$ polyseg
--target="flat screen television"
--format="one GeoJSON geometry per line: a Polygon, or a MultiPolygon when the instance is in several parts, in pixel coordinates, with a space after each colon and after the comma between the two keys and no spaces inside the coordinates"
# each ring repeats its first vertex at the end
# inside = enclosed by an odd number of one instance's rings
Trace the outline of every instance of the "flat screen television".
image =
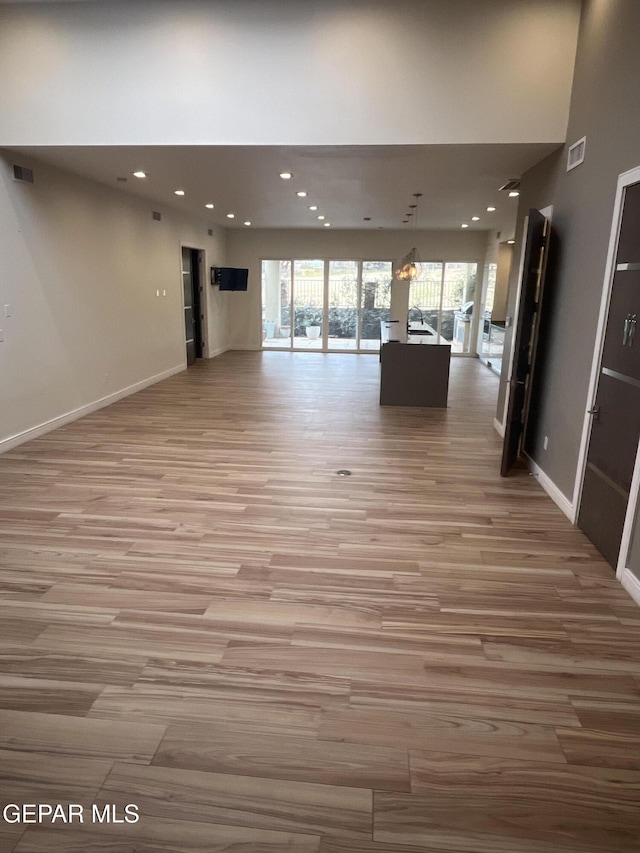
{"type": "Polygon", "coordinates": [[[211,283],[219,285],[220,291],[247,291],[248,277],[248,269],[227,267],[211,267],[211,283]]]}

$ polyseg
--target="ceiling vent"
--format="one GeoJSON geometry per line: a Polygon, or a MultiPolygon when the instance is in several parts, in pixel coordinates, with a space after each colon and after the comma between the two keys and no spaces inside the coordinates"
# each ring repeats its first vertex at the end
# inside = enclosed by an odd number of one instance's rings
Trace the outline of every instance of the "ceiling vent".
{"type": "Polygon", "coordinates": [[[14,164],[13,167],[13,172],[14,180],[17,181],[24,182],[32,184],[34,183],[34,178],[33,171],[26,167],[21,166],[14,164]]]}
{"type": "Polygon", "coordinates": [[[520,179],[512,179],[499,188],[499,191],[515,191],[520,189],[521,183],[520,179]]]}
{"type": "Polygon", "coordinates": [[[161,213],[157,211],[153,211],[152,214],[152,216],[153,220],[157,221],[161,221],[161,213]]]}
{"type": "Polygon", "coordinates": [[[567,171],[570,171],[584,162],[586,145],[586,135],[568,148],[567,171]]]}

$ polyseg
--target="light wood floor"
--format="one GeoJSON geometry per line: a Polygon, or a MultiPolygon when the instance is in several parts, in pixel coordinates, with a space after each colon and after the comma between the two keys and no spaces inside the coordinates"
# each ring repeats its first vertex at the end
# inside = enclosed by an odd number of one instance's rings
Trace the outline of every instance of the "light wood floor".
{"type": "Polygon", "coordinates": [[[498,378],[476,361],[454,361],[449,410],[379,408],[377,357],[276,353],[227,353],[0,457],[0,766],[2,803],[91,803],[139,806],[138,824],[83,825],[0,825],[0,850],[33,853],[49,851],[304,853],[635,853],[640,849],[640,610],[618,585],[609,566],[523,470],[505,481],[498,476],[500,441],[492,426],[498,378]]]}

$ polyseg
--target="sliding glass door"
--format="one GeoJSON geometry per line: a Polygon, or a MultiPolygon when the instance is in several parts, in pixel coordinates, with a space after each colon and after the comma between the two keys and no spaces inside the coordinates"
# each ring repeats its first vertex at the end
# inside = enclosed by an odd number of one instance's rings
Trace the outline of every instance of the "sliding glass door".
{"type": "Polygon", "coordinates": [[[380,320],[389,320],[392,270],[392,262],[383,261],[334,260],[266,260],[262,262],[262,292],[263,348],[356,352],[378,351],[380,346],[380,320]]]}

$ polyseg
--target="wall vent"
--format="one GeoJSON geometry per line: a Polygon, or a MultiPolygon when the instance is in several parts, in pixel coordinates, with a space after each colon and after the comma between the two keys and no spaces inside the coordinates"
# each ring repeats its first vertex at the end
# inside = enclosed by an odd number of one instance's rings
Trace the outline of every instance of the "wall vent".
{"type": "Polygon", "coordinates": [[[520,189],[521,183],[521,179],[510,179],[509,181],[499,188],[499,191],[515,191],[520,189]]]}
{"type": "Polygon", "coordinates": [[[586,140],[586,135],[569,147],[567,161],[567,171],[571,170],[583,163],[585,158],[586,140]]]}
{"type": "Polygon", "coordinates": [[[153,211],[152,214],[152,216],[153,220],[157,221],[161,221],[161,213],[157,211],[153,211]]]}
{"type": "Polygon", "coordinates": [[[34,175],[32,170],[26,167],[21,166],[14,164],[13,169],[14,180],[27,183],[34,184],[34,175]]]}
{"type": "Polygon", "coordinates": [[[208,229],[208,234],[209,236],[213,236],[213,231],[212,229],[208,229]]]}

